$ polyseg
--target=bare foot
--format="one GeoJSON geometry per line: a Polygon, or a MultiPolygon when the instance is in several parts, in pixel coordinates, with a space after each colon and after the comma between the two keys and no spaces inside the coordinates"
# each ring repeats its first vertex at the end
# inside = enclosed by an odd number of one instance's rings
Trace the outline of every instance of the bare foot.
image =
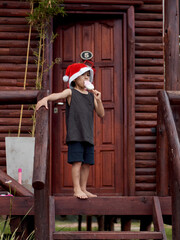
{"type": "Polygon", "coordinates": [[[83,192],[88,196],[86,197],[92,198],[93,197],[97,197],[97,195],[91,193],[86,190],[83,190],[83,192]]]}
{"type": "Polygon", "coordinates": [[[79,190],[74,192],[74,196],[80,199],[87,199],[88,197],[83,191],[79,190]]]}

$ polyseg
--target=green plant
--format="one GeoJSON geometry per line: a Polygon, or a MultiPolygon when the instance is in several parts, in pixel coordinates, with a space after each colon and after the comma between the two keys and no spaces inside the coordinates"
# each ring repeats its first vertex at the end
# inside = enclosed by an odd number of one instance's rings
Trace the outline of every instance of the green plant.
{"type": "MultiPolygon", "coordinates": [[[[60,59],[56,58],[54,62],[52,62],[50,66],[48,64],[45,58],[45,55],[46,41],[45,41],[49,35],[48,32],[48,28],[50,24],[52,17],[53,17],[59,14],[62,16],[66,15],[65,14],[64,7],[61,6],[62,1],[60,0],[28,0],[30,3],[31,7],[31,11],[28,17],[27,17],[29,25],[29,34],[27,52],[26,61],[26,65],[24,79],[24,89],[26,89],[26,81],[27,77],[28,63],[30,46],[31,32],[33,26],[37,31],[39,35],[38,50],[33,52],[36,58],[35,64],[36,62],[37,68],[35,86],[36,89],[40,90],[42,87],[42,81],[44,72],[48,71],[51,68],[56,64],[60,62],[60,59]]],[[[34,113],[32,117],[33,124],[32,131],[32,135],[34,138],[35,130],[36,119],[35,114],[35,107],[31,106],[32,109],[33,107],[34,113]]],[[[20,136],[22,120],[23,112],[23,106],[22,104],[21,109],[20,118],[18,132],[18,136],[20,136]]],[[[51,38],[49,42],[52,43],[57,35],[52,34],[51,32],[51,38]]]]}

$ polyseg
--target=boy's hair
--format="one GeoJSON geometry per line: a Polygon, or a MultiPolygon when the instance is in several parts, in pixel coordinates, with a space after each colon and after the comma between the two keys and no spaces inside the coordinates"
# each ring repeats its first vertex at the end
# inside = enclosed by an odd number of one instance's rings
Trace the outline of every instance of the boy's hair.
{"type": "Polygon", "coordinates": [[[76,85],[75,80],[71,82],[71,86],[74,88],[76,85]]]}

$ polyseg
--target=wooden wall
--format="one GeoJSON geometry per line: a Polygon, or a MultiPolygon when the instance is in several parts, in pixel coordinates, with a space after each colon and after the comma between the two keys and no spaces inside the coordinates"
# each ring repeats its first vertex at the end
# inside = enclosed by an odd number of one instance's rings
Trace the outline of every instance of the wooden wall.
{"type": "MultiPolygon", "coordinates": [[[[136,117],[135,122],[136,126],[135,131],[136,139],[136,195],[154,195],[156,192],[156,135],[157,113],[157,91],[164,88],[163,47],[162,37],[163,29],[162,0],[144,0],[144,5],[135,9],[135,83],[136,117]]],[[[29,28],[25,17],[29,11],[29,4],[24,2],[10,0],[12,1],[0,1],[0,90],[14,90],[23,88],[23,83],[26,55],[26,51],[29,28]]],[[[4,137],[10,134],[17,135],[18,124],[19,120],[19,106],[4,106],[0,108],[0,168],[5,168],[5,150],[4,137]]],[[[36,47],[36,40],[37,36],[34,30],[32,33],[31,49],[29,63],[27,85],[27,89],[34,89],[34,81],[36,74],[36,66],[33,59],[33,51],[36,47]]],[[[24,113],[22,133],[27,135],[31,127],[31,122],[30,118],[32,113],[26,106],[24,113]]]]}
{"type": "Polygon", "coordinates": [[[136,106],[135,104],[136,117],[135,121],[136,159],[136,195],[151,195],[156,194],[156,135],[157,113],[157,92],[164,87],[163,48],[163,37],[162,39],[163,29],[162,0],[144,0],[144,5],[136,9],[135,18],[135,94],[136,94],[135,98],[136,106]]]}
{"type": "MultiPolygon", "coordinates": [[[[29,3],[20,1],[0,1],[0,90],[22,90],[23,86],[26,58],[26,52],[28,39],[29,27],[27,23],[26,17],[29,10],[29,3]]],[[[0,168],[5,170],[5,145],[4,141],[6,136],[17,136],[19,119],[20,111],[20,106],[14,105],[12,106],[0,106],[0,168]]],[[[27,89],[34,89],[35,84],[36,70],[36,66],[34,62],[33,52],[37,45],[37,35],[33,29],[31,39],[32,39],[31,44],[29,63],[27,81],[27,89]]],[[[22,135],[29,135],[29,131],[31,131],[32,120],[31,119],[32,111],[28,110],[29,106],[25,106],[24,109],[22,125],[22,135]]]]}

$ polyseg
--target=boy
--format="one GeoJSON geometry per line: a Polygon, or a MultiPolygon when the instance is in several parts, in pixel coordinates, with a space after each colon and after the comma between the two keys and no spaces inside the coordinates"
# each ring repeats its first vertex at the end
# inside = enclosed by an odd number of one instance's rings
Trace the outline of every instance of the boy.
{"type": "Polygon", "coordinates": [[[36,112],[41,106],[45,106],[48,110],[48,101],[54,101],[66,98],[66,119],[67,135],[66,140],[68,147],[68,163],[72,164],[72,177],[74,192],[74,196],[81,199],[86,199],[89,197],[97,197],[97,196],[87,191],[86,187],[89,174],[90,165],[94,165],[94,139],[93,135],[94,109],[99,117],[104,117],[104,108],[101,99],[101,93],[96,90],[87,91],[84,82],[87,81],[93,82],[93,76],[94,72],[92,68],[84,64],[80,63],[75,63],[67,67],[66,72],[66,76],[62,77],[64,81],[69,81],[69,88],[59,93],[54,93],[42,99],[38,102],[36,108],[36,112]]]}

